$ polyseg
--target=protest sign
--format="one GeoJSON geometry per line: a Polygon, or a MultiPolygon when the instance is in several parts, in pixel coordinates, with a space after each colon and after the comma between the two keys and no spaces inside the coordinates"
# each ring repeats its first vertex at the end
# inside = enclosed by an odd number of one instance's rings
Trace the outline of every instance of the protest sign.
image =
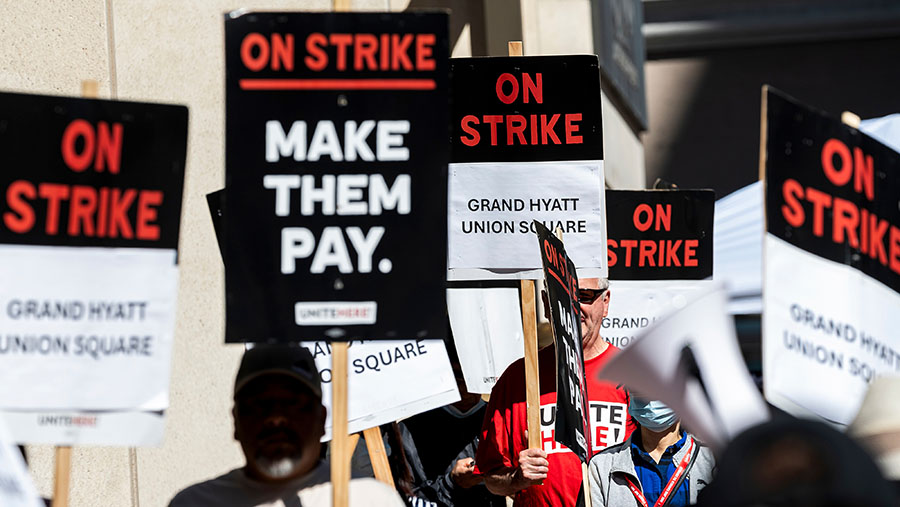
{"type": "Polygon", "coordinates": [[[7,507],[41,507],[45,504],[39,497],[30,477],[27,467],[19,450],[13,443],[5,426],[0,421],[0,505],[7,507]]]}
{"type": "Polygon", "coordinates": [[[629,346],[644,331],[662,316],[676,308],[681,307],[698,293],[709,289],[712,281],[678,280],[654,281],[619,281],[611,282],[611,292],[608,316],[602,321],[601,334],[606,341],[620,349],[629,346]]]}
{"type": "Polygon", "coordinates": [[[70,446],[86,445],[123,446],[158,446],[162,444],[165,427],[165,415],[163,411],[94,411],[90,412],[58,411],[27,411],[12,410],[0,412],[0,418],[6,425],[15,442],[23,444],[48,444],[70,446]]]}
{"type": "MultiPolygon", "coordinates": [[[[353,433],[412,416],[460,400],[458,389],[443,340],[405,340],[370,341],[358,340],[347,343],[347,377],[343,381],[350,395],[347,399],[348,432],[353,433]],[[404,390],[395,388],[404,385],[404,390]]],[[[332,371],[334,348],[338,345],[325,341],[304,341],[300,343],[311,352],[316,362],[323,391],[322,402],[327,410],[324,441],[331,440],[332,422],[333,385],[336,380],[332,371]]],[[[225,190],[220,190],[206,195],[215,230],[226,213],[219,199],[225,190]]]]}
{"type": "Polygon", "coordinates": [[[0,177],[0,309],[0,382],[20,387],[0,391],[0,407],[12,411],[158,411],[168,407],[168,389],[177,286],[177,251],[187,133],[187,109],[179,106],[0,93],[0,155],[6,168],[0,177]]]}
{"type": "Polygon", "coordinates": [[[456,287],[448,289],[447,297],[449,318],[453,331],[453,340],[459,359],[467,390],[471,393],[489,394],[497,380],[510,364],[524,355],[523,329],[520,313],[519,293],[516,287],[456,287]]]}
{"type": "Polygon", "coordinates": [[[900,154],[866,135],[767,86],[763,91],[763,118],[760,169],[764,172],[767,226],[764,244],[763,337],[763,372],[766,397],[772,404],[796,414],[812,414],[839,425],[848,424],[856,413],[871,380],[878,375],[900,373],[900,337],[897,333],[900,293],[900,154]]]}
{"type": "Polygon", "coordinates": [[[616,280],[696,280],[708,278],[712,275],[712,231],[715,196],[712,190],[666,190],[644,191],[607,190],[608,239],[609,277],[616,280]]]}
{"type": "Polygon", "coordinates": [[[644,191],[606,190],[609,276],[612,281],[609,315],[603,320],[601,334],[610,343],[619,348],[625,347],[644,329],[679,303],[684,304],[694,291],[707,289],[713,270],[713,242],[714,192],[710,190],[664,190],[644,191]]]}
{"type": "Polygon", "coordinates": [[[602,253],[606,237],[599,67],[596,55],[563,56],[451,59],[453,78],[452,125],[452,161],[449,182],[449,274],[450,280],[520,278],[538,279],[542,276],[540,255],[531,247],[535,230],[532,220],[538,220],[550,229],[563,228],[573,259],[584,276],[606,276],[606,260],[602,253]]]}
{"type": "Polygon", "coordinates": [[[299,341],[305,339],[417,339],[445,337],[446,221],[446,166],[449,158],[448,133],[448,16],[441,13],[236,13],[226,15],[226,187],[223,203],[227,210],[223,226],[226,272],[226,341],[299,341]]]}
{"type": "Polygon", "coordinates": [[[730,297],[728,311],[734,315],[758,315],[762,313],[762,248],[764,231],[763,188],[763,181],[757,181],[716,201],[714,227],[715,232],[713,248],[715,260],[713,278],[726,286],[730,297]]]}
{"type": "Polygon", "coordinates": [[[574,264],[567,255],[563,243],[539,222],[535,222],[541,256],[543,264],[555,344],[557,373],[557,404],[555,430],[555,439],[570,449],[586,464],[591,454],[587,399],[581,331],[581,313],[578,298],[578,280],[574,264]]]}
{"type": "Polygon", "coordinates": [[[726,309],[727,296],[722,286],[714,286],[709,290],[690,299],[646,329],[629,347],[613,357],[600,373],[601,379],[624,385],[646,399],[662,401],[674,410],[687,428],[717,452],[723,450],[729,440],[747,428],[768,420],[768,409],[748,373],[739,349],[733,323],[726,309]]]}
{"type": "Polygon", "coordinates": [[[224,250],[224,244],[222,228],[223,214],[224,216],[222,201],[225,190],[221,189],[216,191],[206,194],[206,198],[218,246],[221,255],[224,250]]]}
{"type": "MultiPolygon", "coordinates": [[[[460,397],[443,341],[433,340],[383,341],[353,341],[348,344],[348,432],[353,433],[405,418],[458,401],[460,397]]],[[[328,411],[324,441],[331,440],[332,418],[332,344],[323,341],[301,343],[314,355],[323,389],[322,401],[328,411]]]]}

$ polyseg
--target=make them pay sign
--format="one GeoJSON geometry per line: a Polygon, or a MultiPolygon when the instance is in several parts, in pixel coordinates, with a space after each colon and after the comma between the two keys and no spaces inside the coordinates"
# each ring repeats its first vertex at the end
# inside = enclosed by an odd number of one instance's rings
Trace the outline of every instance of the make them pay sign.
{"type": "MultiPolygon", "coordinates": [[[[380,215],[387,210],[406,216],[411,211],[411,175],[400,173],[389,186],[382,174],[325,174],[317,185],[315,175],[270,174],[263,177],[263,187],[274,191],[274,215],[281,217],[289,216],[294,208],[301,216],[322,215],[380,215]]],[[[402,136],[409,132],[409,121],[347,121],[344,126],[345,147],[342,151],[334,123],[328,120],[317,122],[307,149],[307,126],[305,121],[295,121],[286,135],[279,121],[266,122],[266,161],[275,162],[281,157],[292,157],[297,161],[318,161],[323,154],[335,161],[406,161],[410,158],[402,136]],[[365,139],[375,129],[376,144],[374,153],[365,139]]],[[[281,233],[281,273],[290,274],[296,272],[296,259],[312,257],[310,273],[323,273],[327,267],[336,267],[341,273],[372,272],[372,257],[385,232],[384,226],[373,226],[366,232],[359,226],[342,227],[330,226],[324,228],[317,244],[315,235],[307,227],[284,227],[281,233]],[[353,265],[345,236],[356,255],[357,265],[353,265]]],[[[383,274],[392,270],[391,259],[383,258],[377,267],[383,274]]]]}
{"type": "Polygon", "coordinates": [[[445,328],[429,317],[434,303],[443,304],[446,240],[445,200],[448,128],[447,16],[435,13],[247,13],[226,17],[226,104],[226,188],[222,207],[226,291],[230,294],[227,341],[323,339],[399,339],[442,337],[445,328]],[[264,319],[241,316],[251,310],[271,317],[264,319]],[[390,301],[383,288],[389,284],[393,289],[390,301]]]}
{"type": "MultiPolygon", "coordinates": [[[[241,62],[250,71],[271,70],[292,72],[298,63],[315,72],[331,70],[342,71],[434,70],[435,34],[421,34],[312,33],[305,35],[301,50],[297,51],[295,35],[290,33],[273,33],[265,35],[254,32],[246,35],[240,45],[241,62]]],[[[325,157],[333,161],[409,161],[409,150],[404,145],[404,136],[410,129],[410,121],[374,120],[336,122],[324,120],[309,125],[303,120],[293,121],[287,128],[275,119],[265,123],[266,161],[277,162],[284,156],[299,162],[316,162],[325,157]]],[[[324,174],[319,185],[313,175],[287,175],[269,174],[264,177],[263,186],[275,192],[274,211],[276,216],[284,217],[291,214],[293,193],[299,204],[299,215],[379,215],[388,210],[409,215],[411,195],[410,174],[400,174],[390,186],[381,174],[324,174]]],[[[341,273],[367,273],[373,270],[372,256],[384,234],[384,227],[372,227],[367,232],[355,227],[326,227],[318,238],[306,227],[288,227],[281,230],[281,272],[287,275],[296,271],[296,259],[312,257],[310,273],[323,273],[327,267],[336,267],[341,273]],[[357,266],[351,261],[350,249],[356,254],[357,266]]],[[[383,274],[392,271],[392,260],[382,258],[377,267],[383,274]]],[[[254,89],[253,81],[245,80],[241,85],[246,89],[254,89]]]]}

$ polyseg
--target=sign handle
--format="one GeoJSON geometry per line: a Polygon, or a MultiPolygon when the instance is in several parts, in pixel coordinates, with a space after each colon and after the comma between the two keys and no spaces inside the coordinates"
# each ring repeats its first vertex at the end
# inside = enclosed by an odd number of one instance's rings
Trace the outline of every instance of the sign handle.
{"type": "Polygon", "coordinates": [[[584,500],[584,507],[592,507],[592,502],[588,469],[588,465],[585,463],[581,463],[583,480],[584,500]]]}
{"type": "Polygon", "coordinates": [[[350,445],[351,438],[348,434],[348,342],[333,342],[332,347],[332,430],[331,453],[331,471],[333,507],[348,507],[349,493],[350,467],[349,459],[352,452],[350,445]]]}
{"type": "MultiPolygon", "coordinates": [[[[759,167],[759,180],[765,181],[765,170],[767,155],[766,149],[767,139],[767,103],[768,85],[763,85],[761,89],[761,108],[760,131],[759,167]]],[[[765,229],[762,234],[765,235],[765,229]]]]}
{"type": "Polygon", "coordinates": [[[374,427],[364,430],[363,435],[365,439],[368,452],[373,468],[376,479],[384,483],[393,488],[394,482],[383,439],[379,427],[374,427]]]}
{"type": "Polygon", "coordinates": [[[535,307],[535,284],[533,280],[521,280],[521,308],[522,314],[525,360],[526,404],[528,436],[528,448],[541,449],[541,433],[539,405],[540,396],[538,350],[537,329],[535,307]]]}
{"type": "Polygon", "coordinates": [[[98,81],[94,80],[84,80],[81,84],[82,93],[82,97],[87,98],[99,98],[99,85],[98,81]]]}
{"type": "MultiPolygon", "coordinates": [[[[347,395],[348,373],[347,359],[348,349],[348,342],[333,342],[332,347],[332,370],[333,378],[331,464],[332,496],[332,507],[348,507],[349,502],[350,458],[358,440],[358,434],[353,438],[348,435],[347,395]]],[[[350,0],[332,0],[333,12],[345,12],[350,11],[350,0]]]]}
{"type": "Polygon", "coordinates": [[[52,503],[52,507],[67,507],[69,502],[69,488],[71,464],[71,454],[72,448],[69,446],[57,446],[55,449],[55,476],[54,493],[52,503]]]}
{"type": "MultiPolygon", "coordinates": [[[[526,394],[527,432],[528,448],[536,449],[541,447],[540,414],[540,393],[537,330],[535,304],[535,285],[533,280],[520,280],[520,298],[523,327],[525,371],[526,394]]],[[[521,41],[508,41],[508,56],[523,56],[523,51],[521,41]]]]}
{"type": "Polygon", "coordinates": [[[850,111],[843,111],[841,115],[841,121],[846,125],[858,129],[860,128],[861,118],[856,114],[850,111]]]}
{"type": "MultiPolygon", "coordinates": [[[[57,446],[55,449],[55,466],[54,489],[52,504],[53,507],[68,507],[71,464],[71,446],[57,446]]],[[[95,80],[84,80],[81,84],[81,93],[84,98],[98,98],[99,94],[99,83],[95,80]]]]}

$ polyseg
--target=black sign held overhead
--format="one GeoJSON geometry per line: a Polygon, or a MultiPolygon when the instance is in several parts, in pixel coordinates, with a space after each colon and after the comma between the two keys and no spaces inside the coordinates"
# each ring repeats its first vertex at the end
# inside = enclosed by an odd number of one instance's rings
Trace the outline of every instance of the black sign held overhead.
{"type": "Polygon", "coordinates": [[[5,166],[0,175],[0,243],[21,245],[177,249],[180,220],[188,118],[187,108],[179,106],[7,93],[0,93],[0,150],[5,166]]]}
{"type": "Polygon", "coordinates": [[[451,59],[451,67],[454,93],[452,107],[452,161],[457,163],[468,162],[489,162],[601,160],[603,155],[599,65],[596,55],[468,58],[451,59]]]}
{"type": "Polygon", "coordinates": [[[439,338],[445,337],[446,217],[448,111],[448,18],[446,13],[252,13],[226,17],[226,188],[223,202],[227,308],[226,342],[268,341],[439,338]]]}
{"type": "Polygon", "coordinates": [[[806,106],[771,88],[767,88],[765,166],[767,231],[790,244],[829,260],[849,265],[896,291],[900,291],[900,154],[862,133],[819,111],[806,106]]]}
{"type": "Polygon", "coordinates": [[[713,272],[713,232],[715,193],[711,190],[667,190],[645,191],[606,190],[609,278],[616,280],[700,280],[710,278],[713,272]]]}
{"type": "Polygon", "coordinates": [[[581,335],[580,308],[577,297],[578,283],[575,266],[566,254],[563,243],[539,222],[535,221],[543,265],[552,320],[552,326],[556,347],[557,369],[557,414],[555,426],[555,439],[569,448],[584,462],[588,462],[591,447],[586,399],[587,395],[581,335]]]}

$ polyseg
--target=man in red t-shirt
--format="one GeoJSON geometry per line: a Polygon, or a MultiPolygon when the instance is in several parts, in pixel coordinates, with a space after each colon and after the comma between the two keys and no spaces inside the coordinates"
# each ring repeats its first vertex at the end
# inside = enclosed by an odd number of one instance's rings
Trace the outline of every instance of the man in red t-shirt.
{"type": "MultiPolygon", "coordinates": [[[[476,462],[489,490],[498,495],[515,496],[514,506],[575,506],[582,484],[581,462],[574,453],[555,441],[556,395],[556,363],[554,346],[548,346],[539,352],[540,385],[541,449],[528,449],[526,435],[527,423],[524,360],[520,359],[509,366],[493,388],[484,421],[476,462]]],[[[620,386],[597,380],[597,373],[618,350],[606,342],[600,334],[601,325],[608,312],[610,293],[607,279],[579,279],[579,300],[582,312],[581,318],[583,355],[585,362],[592,455],[607,447],[624,441],[636,427],[628,413],[628,393],[620,386]]]]}

